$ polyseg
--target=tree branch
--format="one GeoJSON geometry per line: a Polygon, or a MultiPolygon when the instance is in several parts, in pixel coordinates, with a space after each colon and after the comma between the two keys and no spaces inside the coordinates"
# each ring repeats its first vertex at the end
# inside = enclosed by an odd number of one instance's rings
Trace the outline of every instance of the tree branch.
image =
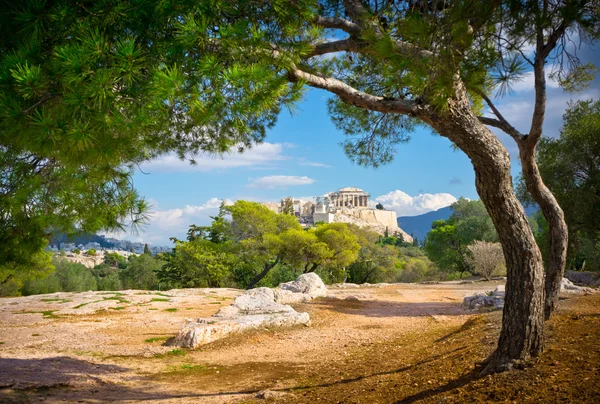
{"type": "Polygon", "coordinates": [[[358,35],[361,30],[360,26],[351,21],[345,19],[334,17],[326,17],[318,16],[315,21],[315,24],[321,27],[331,29],[339,29],[351,35],[358,35]]]}
{"type": "Polygon", "coordinates": [[[328,42],[321,43],[316,45],[312,51],[307,55],[308,58],[321,55],[338,52],[345,51],[358,51],[360,47],[358,45],[352,38],[348,38],[343,40],[328,42]]]}
{"type": "Polygon", "coordinates": [[[486,123],[482,121],[483,116],[478,118],[482,123],[490,125],[501,129],[510,136],[511,136],[518,144],[522,137],[522,134],[507,121],[488,96],[484,93],[482,91],[476,90],[477,94],[482,97],[497,118],[497,122],[491,123],[486,123]]]}
{"type": "Polygon", "coordinates": [[[360,91],[352,87],[340,80],[330,77],[322,77],[301,70],[294,66],[289,70],[290,81],[305,81],[309,86],[326,90],[340,97],[343,101],[355,106],[378,112],[387,113],[393,112],[416,116],[418,111],[417,104],[410,100],[398,99],[377,96],[360,91]]]}

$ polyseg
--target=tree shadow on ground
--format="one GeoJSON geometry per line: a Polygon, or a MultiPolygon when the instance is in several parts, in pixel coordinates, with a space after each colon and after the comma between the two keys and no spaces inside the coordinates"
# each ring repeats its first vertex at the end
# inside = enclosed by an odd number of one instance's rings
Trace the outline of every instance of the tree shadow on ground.
{"type": "Polygon", "coordinates": [[[333,299],[317,299],[309,304],[322,309],[335,311],[344,314],[365,316],[368,317],[423,317],[439,315],[453,316],[471,314],[473,313],[468,311],[459,303],[445,302],[401,302],[379,301],[352,301],[333,299]]]}
{"type": "MultiPolygon", "coordinates": [[[[482,378],[480,369],[476,368],[469,372],[441,386],[428,389],[396,401],[396,404],[408,404],[435,397],[440,394],[448,392],[467,385],[476,380],[482,378]]],[[[440,402],[444,401],[440,398],[440,402]]]]}
{"type": "Polygon", "coordinates": [[[220,391],[216,393],[199,393],[182,391],[170,393],[164,393],[153,391],[157,387],[154,382],[142,376],[137,375],[127,368],[115,365],[94,363],[70,357],[63,356],[38,359],[0,358],[0,402],[30,402],[32,397],[50,397],[57,400],[76,401],[122,401],[135,400],[148,401],[166,399],[175,399],[246,395],[256,393],[258,390],[238,391],[220,391]],[[111,381],[109,376],[120,373],[130,381],[134,380],[137,387],[134,388],[111,381]]]}
{"type": "Polygon", "coordinates": [[[428,358],[406,366],[396,369],[372,373],[367,375],[362,375],[352,378],[343,379],[338,381],[309,385],[304,385],[288,388],[276,389],[274,390],[289,392],[297,390],[303,390],[315,388],[324,388],[352,383],[375,377],[389,375],[393,375],[409,371],[415,367],[430,363],[462,351],[468,348],[467,346],[461,346],[450,351],[432,356],[428,358]]]}

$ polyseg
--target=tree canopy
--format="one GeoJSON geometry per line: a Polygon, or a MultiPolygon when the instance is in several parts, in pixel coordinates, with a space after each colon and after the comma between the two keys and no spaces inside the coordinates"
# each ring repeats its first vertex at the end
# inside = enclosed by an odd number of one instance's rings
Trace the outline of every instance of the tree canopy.
{"type": "MultiPolygon", "coordinates": [[[[504,369],[510,361],[539,355],[543,347],[543,321],[537,310],[543,302],[541,257],[522,209],[512,190],[509,154],[498,138],[484,125],[499,127],[515,139],[524,151],[534,148],[541,134],[545,110],[545,66],[553,51],[564,45],[573,29],[597,38],[600,31],[597,5],[591,0],[540,1],[455,1],[265,0],[251,1],[185,0],[106,0],[87,2],[27,0],[25,4],[3,1],[0,30],[0,146],[10,169],[2,188],[3,238],[18,238],[25,245],[40,245],[38,240],[49,227],[116,228],[128,220],[139,224],[147,207],[130,186],[131,171],[139,162],[170,151],[192,161],[195,151],[221,152],[234,148],[243,149],[264,138],[265,130],[273,125],[280,110],[300,99],[304,86],[323,89],[336,96],[328,103],[333,122],[347,137],[343,144],[349,157],[360,164],[377,166],[393,159],[395,146],[406,141],[414,125],[426,125],[455,144],[474,164],[477,190],[495,226],[508,261],[507,305],[499,347],[488,369],[504,369]],[[524,74],[523,63],[530,62],[536,77],[536,100],[530,133],[522,137],[499,112],[488,97],[497,84],[509,85],[524,74]],[[525,49],[535,43],[535,61],[528,60],[525,49]],[[493,111],[495,118],[482,116],[484,103],[493,111]],[[17,231],[27,225],[33,240],[17,231]],[[31,180],[19,183],[24,171],[31,180]],[[26,159],[25,168],[14,163],[26,159]]],[[[560,72],[586,73],[576,64],[560,72]]],[[[561,82],[568,85],[571,74],[561,75],[561,82]]]]}

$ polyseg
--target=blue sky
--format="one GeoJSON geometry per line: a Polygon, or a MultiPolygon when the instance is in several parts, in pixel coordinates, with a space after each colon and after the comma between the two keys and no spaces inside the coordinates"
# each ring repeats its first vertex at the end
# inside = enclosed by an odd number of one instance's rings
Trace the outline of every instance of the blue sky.
{"type": "MultiPolygon", "coordinates": [[[[310,89],[292,116],[286,110],[280,115],[277,125],[268,132],[265,142],[242,154],[220,156],[197,156],[198,165],[194,167],[170,155],[143,165],[142,170],[136,173],[134,179],[135,186],[153,205],[152,220],[140,235],[120,234],[116,237],[146,242],[156,245],[169,245],[169,237],[183,238],[190,224],[208,224],[211,216],[217,213],[220,200],[236,200],[275,201],[287,196],[305,199],[348,186],[356,186],[370,193],[372,199],[382,203],[386,208],[395,210],[398,216],[413,216],[447,206],[461,196],[478,200],[474,184],[473,168],[464,153],[452,149],[448,140],[421,128],[412,134],[410,143],[398,146],[395,158],[391,164],[375,169],[355,165],[345,156],[339,143],[343,140],[343,134],[334,127],[327,114],[326,101],[330,95],[324,91],[310,89]]],[[[506,118],[518,129],[527,132],[533,104],[533,76],[529,75],[513,86],[513,93],[495,101],[506,118]]],[[[544,136],[558,136],[564,110],[571,99],[600,99],[600,84],[597,78],[591,86],[580,93],[567,94],[553,81],[548,81],[548,105],[544,136]]],[[[505,135],[494,130],[511,152],[513,178],[517,177],[520,171],[515,143],[505,135]]],[[[596,61],[596,51],[581,52],[583,61],[596,61]]]]}

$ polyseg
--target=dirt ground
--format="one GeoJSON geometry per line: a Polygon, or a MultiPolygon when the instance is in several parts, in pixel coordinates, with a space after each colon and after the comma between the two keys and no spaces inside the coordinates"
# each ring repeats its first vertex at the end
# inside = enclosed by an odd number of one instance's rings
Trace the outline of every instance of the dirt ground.
{"type": "Polygon", "coordinates": [[[174,349],[162,345],[166,339],[175,335],[188,319],[210,316],[242,292],[234,289],[203,289],[156,292],[143,291],[63,293],[0,300],[0,402],[137,402],[192,403],[265,402],[255,396],[260,392],[270,401],[290,403],[499,402],[600,402],[600,294],[562,300],[559,312],[548,324],[546,352],[533,367],[480,378],[475,365],[492,352],[498,336],[501,312],[480,313],[465,310],[461,305],[463,297],[478,291],[492,291],[499,282],[479,282],[470,284],[396,285],[355,289],[330,289],[331,297],[293,306],[310,314],[312,325],[285,329],[263,329],[232,336],[195,350],[174,349]],[[350,294],[359,297],[359,301],[345,300],[350,294]]]}

